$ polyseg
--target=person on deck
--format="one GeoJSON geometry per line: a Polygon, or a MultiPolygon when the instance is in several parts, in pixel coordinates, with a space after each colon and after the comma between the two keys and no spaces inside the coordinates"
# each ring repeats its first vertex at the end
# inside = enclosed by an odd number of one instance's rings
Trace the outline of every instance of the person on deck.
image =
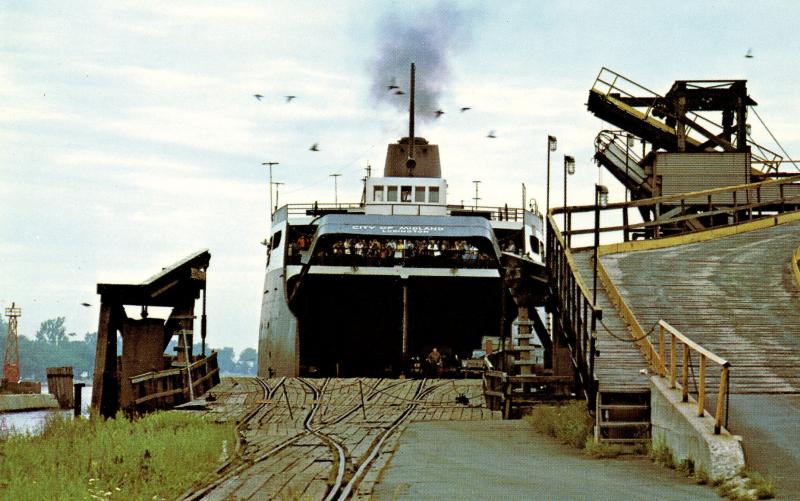
{"type": "Polygon", "coordinates": [[[441,354],[435,346],[429,354],[426,359],[428,363],[431,373],[436,377],[440,377],[442,372],[442,359],[441,354]]]}

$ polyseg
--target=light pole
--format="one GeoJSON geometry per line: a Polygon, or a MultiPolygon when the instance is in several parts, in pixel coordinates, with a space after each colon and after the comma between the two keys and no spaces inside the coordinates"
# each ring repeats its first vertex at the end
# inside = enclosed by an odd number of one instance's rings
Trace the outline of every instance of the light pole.
{"type": "Polygon", "coordinates": [[[334,178],[335,198],[335,204],[338,208],[338,178],[342,175],[339,173],[334,173],[329,176],[334,178]]]}
{"type": "Polygon", "coordinates": [[[482,182],[479,180],[475,180],[471,181],[475,184],[475,195],[474,199],[475,203],[474,206],[475,210],[477,210],[478,204],[479,199],[480,201],[480,197],[478,195],[479,184],[482,182]]]}
{"type": "Polygon", "coordinates": [[[589,366],[590,380],[593,381],[594,367],[594,362],[596,351],[596,336],[597,320],[600,312],[597,311],[597,281],[598,259],[599,236],[600,208],[606,208],[608,201],[608,190],[606,186],[595,183],[595,193],[594,210],[595,214],[594,237],[594,247],[593,251],[594,255],[593,270],[593,303],[591,321],[591,336],[589,346],[589,366]]]}
{"type": "Polygon", "coordinates": [[[567,230],[568,232],[567,223],[568,215],[566,210],[567,204],[567,175],[573,175],[575,171],[575,160],[573,156],[569,155],[564,155],[564,210],[565,208],[564,217],[564,228],[563,230],[566,235],[567,230]]]}
{"type": "Polygon", "coordinates": [[[603,185],[595,184],[595,193],[594,214],[595,218],[594,231],[594,247],[593,251],[594,255],[593,282],[593,302],[596,307],[597,301],[597,281],[598,259],[599,235],[600,212],[600,208],[606,208],[608,201],[608,191],[607,187],[603,185]]]}
{"type": "Polygon", "coordinates": [[[626,149],[625,170],[626,176],[625,199],[626,204],[629,199],[629,191],[627,186],[629,169],[628,167],[629,159],[629,153],[630,149],[634,146],[634,138],[629,132],[626,136],[626,149]]]}
{"type": "Polygon", "coordinates": [[[547,171],[546,194],[546,207],[545,218],[549,212],[550,190],[550,156],[551,152],[555,152],[557,148],[557,137],[548,134],[547,164],[547,171]]]}
{"type": "Polygon", "coordinates": [[[268,166],[269,172],[269,203],[270,221],[274,220],[273,219],[272,200],[272,184],[273,186],[272,177],[272,166],[280,164],[277,162],[267,161],[269,162],[263,162],[262,165],[268,166]]]}

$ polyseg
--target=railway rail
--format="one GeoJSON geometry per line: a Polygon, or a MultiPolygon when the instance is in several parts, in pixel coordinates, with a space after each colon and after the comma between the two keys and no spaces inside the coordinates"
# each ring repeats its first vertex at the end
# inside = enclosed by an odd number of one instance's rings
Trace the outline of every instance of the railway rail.
{"type": "Polygon", "coordinates": [[[236,420],[239,439],[233,458],[219,469],[217,479],[184,495],[183,500],[308,498],[330,500],[356,499],[369,496],[378,480],[380,472],[390,459],[393,446],[404,426],[413,421],[463,419],[500,419],[499,413],[490,411],[484,406],[479,380],[404,380],[359,378],[347,379],[284,378],[264,380],[258,378],[245,380],[251,387],[247,413],[241,413],[241,397],[234,406],[227,405],[224,388],[217,391],[220,402],[212,411],[218,420],[227,415],[236,420]],[[455,403],[455,397],[468,395],[471,403],[467,405],[455,403]]]}

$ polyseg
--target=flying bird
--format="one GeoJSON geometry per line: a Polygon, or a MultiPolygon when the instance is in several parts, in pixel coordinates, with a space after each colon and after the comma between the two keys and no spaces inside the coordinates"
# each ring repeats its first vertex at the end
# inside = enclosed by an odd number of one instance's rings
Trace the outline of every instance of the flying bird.
{"type": "Polygon", "coordinates": [[[471,110],[471,107],[462,107],[460,110],[462,113],[466,111],[471,110]]]}
{"type": "Polygon", "coordinates": [[[396,95],[404,95],[405,93],[405,92],[399,89],[398,89],[393,93],[396,95]]]}
{"type": "Polygon", "coordinates": [[[314,143],[309,149],[311,151],[316,151],[314,152],[320,151],[318,145],[318,143],[314,143]]]}
{"type": "Polygon", "coordinates": [[[259,101],[261,101],[264,96],[260,94],[254,94],[253,97],[254,97],[259,101]]]}
{"type": "Polygon", "coordinates": [[[82,302],[81,305],[85,307],[91,307],[91,304],[86,302],[82,302]]]}
{"type": "Polygon", "coordinates": [[[292,100],[296,98],[296,96],[292,95],[288,95],[284,97],[286,98],[286,103],[290,103],[292,100]]]}
{"type": "Polygon", "coordinates": [[[396,84],[395,78],[392,78],[392,79],[391,83],[387,86],[387,90],[390,91],[395,89],[399,89],[399,88],[396,84]]]}
{"type": "Polygon", "coordinates": [[[749,48],[746,53],[744,57],[747,58],[753,58],[752,50],[753,49],[749,48]]]}
{"type": "Polygon", "coordinates": [[[490,130],[486,137],[489,138],[496,138],[496,131],[494,130],[490,130]]]}
{"type": "Polygon", "coordinates": [[[436,119],[440,118],[445,112],[440,109],[434,112],[435,116],[436,119]]]}

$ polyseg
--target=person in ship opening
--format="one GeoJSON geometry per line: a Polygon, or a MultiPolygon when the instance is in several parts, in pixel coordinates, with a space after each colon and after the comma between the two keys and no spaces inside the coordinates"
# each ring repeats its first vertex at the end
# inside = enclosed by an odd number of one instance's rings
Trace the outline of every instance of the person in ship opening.
{"type": "Polygon", "coordinates": [[[435,346],[432,350],[428,355],[426,359],[430,369],[430,372],[437,377],[440,377],[442,372],[442,358],[441,354],[435,346]]]}

